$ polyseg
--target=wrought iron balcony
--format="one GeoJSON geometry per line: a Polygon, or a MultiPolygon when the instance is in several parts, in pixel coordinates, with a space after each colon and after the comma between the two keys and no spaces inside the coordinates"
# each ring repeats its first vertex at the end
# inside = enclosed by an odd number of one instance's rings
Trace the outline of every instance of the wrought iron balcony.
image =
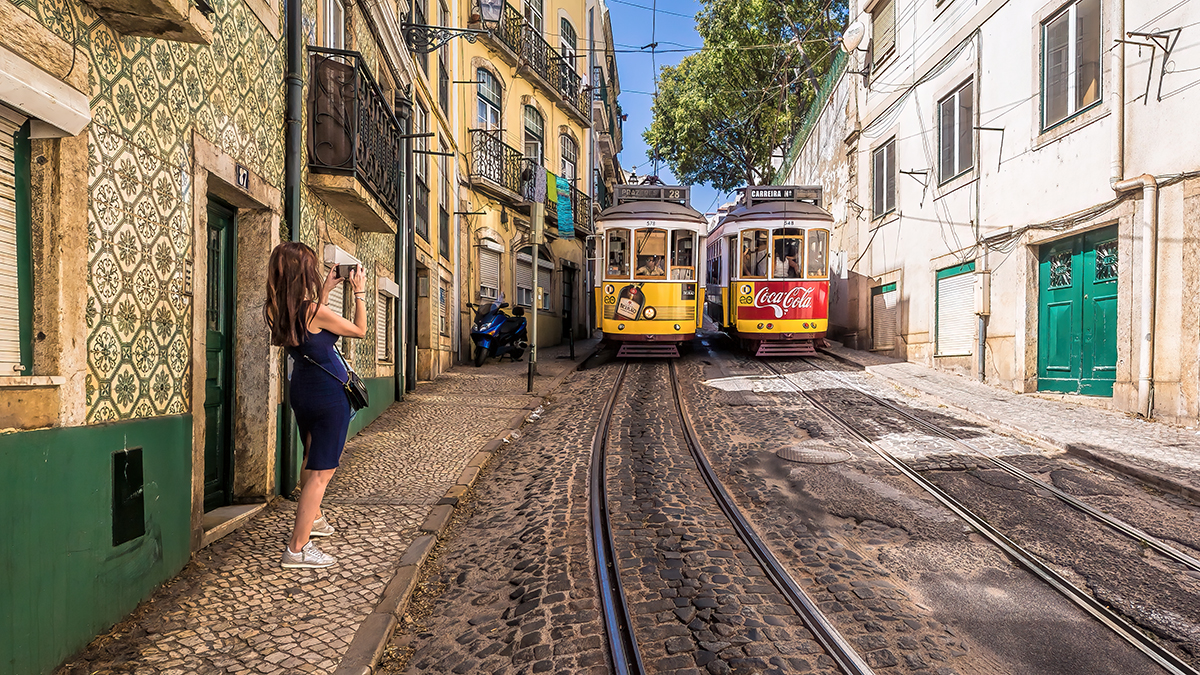
{"type": "Polygon", "coordinates": [[[499,22],[480,24],[490,32],[486,39],[502,49],[498,51],[514,65],[525,68],[536,77],[535,81],[545,89],[570,112],[575,114],[585,124],[590,123],[590,97],[572,63],[561,55],[538,31],[528,25],[521,13],[506,2],[499,22]]]}
{"type": "Polygon", "coordinates": [[[575,227],[577,231],[581,231],[586,234],[592,234],[590,218],[592,200],[587,194],[572,186],[571,194],[572,202],[572,213],[575,227]]]}
{"type": "Polygon", "coordinates": [[[489,189],[499,196],[514,202],[531,199],[533,162],[523,156],[521,152],[503,142],[498,131],[490,131],[477,129],[471,131],[472,139],[472,153],[469,176],[473,183],[489,189]]]}
{"type": "Polygon", "coordinates": [[[310,177],[310,185],[355,222],[360,229],[372,231],[395,231],[394,221],[398,220],[401,193],[402,127],[358,52],[309,47],[310,62],[308,146],[309,174],[351,177],[354,181],[310,177]],[[374,203],[361,192],[360,185],[373,197],[374,203]],[[390,216],[394,223],[387,223],[380,209],[390,216]]]}

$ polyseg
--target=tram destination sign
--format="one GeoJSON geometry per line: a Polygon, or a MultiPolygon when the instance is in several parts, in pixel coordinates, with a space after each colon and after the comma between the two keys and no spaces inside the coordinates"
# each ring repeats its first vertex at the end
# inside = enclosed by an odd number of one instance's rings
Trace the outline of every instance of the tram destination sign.
{"type": "Polygon", "coordinates": [[[750,186],[746,188],[746,200],[747,208],[759,203],[772,202],[787,202],[798,201],[809,202],[819,206],[822,198],[822,186],[750,186]]]}
{"type": "Polygon", "coordinates": [[[690,206],[690,186],[636,185],[617,185],[615,189],[615,200],[618,204],[641,201],[660,201],[678,203],[686,206],[690,206]]]}

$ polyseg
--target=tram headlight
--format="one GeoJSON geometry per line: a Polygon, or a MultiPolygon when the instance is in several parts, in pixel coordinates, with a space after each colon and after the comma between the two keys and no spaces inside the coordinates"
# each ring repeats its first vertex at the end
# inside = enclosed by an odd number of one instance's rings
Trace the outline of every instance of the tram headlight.
{"type": "Polygon", "coordinates": [[[757,328],[761,330],[762,329],[764,328],[764,324],[763,323],[759,323],[758,325],[757,323],[757,328]]]}
{"type": "Polygon", "coordinates": [[[682,329],[681,328],[680,324],[674,324],[674,330],[678,331],[682,329]]]}
{"type": "Polygon", "coordinates": [[[623,324],[618,324],[618,330],[624,330],[625,328],[625,324],[621,323],[623,324]]]}

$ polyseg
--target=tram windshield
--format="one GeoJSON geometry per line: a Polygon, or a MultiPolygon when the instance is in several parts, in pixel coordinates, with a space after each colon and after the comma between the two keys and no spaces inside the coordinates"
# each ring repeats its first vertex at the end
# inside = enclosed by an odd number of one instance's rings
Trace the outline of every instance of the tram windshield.
{"type": "Polygon", "coordinates": [[[635,251],[637,268],[635,270],[635,277],[641,279],[666,279],[666,267],[667,231],[653,228],[642,228],[635,231],[635,251]]]}
{"type": "Polygon", "coordinates": [[[827,256],[829,233],[825,230],[810,230],[808,239],[807,256],[807,277],[823,278],[828,276],[828,260],[827,256]]]}
{"type": "Polygon", "coordinates": [[[670,278],[674,280],[683,280],[690,281],[695,280],[695,233],[687,230],[677,230],[672,233],[672,252],[670,278]]]}
{"type": "Polygon", "coordinates": [[[766,278],[770,254],[768,246],[768,236],[766,230],[747,230],[741,234],[742,277],[755,278],[766,278]]]}
{"type": "Polygon", "coordinates": [[[629,265],[629,230],[615,229],[607,232],[607,259],[606,278],[628,278],[630,274],[629,265]]]}
{"type": "Polygon", "coordinates": [[[797,279],[802,277],[801,269],[804,234],[802,230],[795,228],[781,228],[774,231],[773,238],[774,249],[773,256],[773,279],[797,279]]]}

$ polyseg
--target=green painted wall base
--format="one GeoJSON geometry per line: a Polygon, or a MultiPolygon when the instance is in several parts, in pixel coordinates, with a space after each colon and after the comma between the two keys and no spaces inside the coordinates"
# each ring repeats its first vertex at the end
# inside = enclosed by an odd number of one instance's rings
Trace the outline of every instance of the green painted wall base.
{"type": "Polygon", "coordinates": [[[6,528],[0,546],[0,673],[29,674],[47,673],[135,608],[137,604],[183,568],[190,558],[190,529],[192,416],[182,415],[91,426],[49,429],[0,435],[0,521],[6,528]],[[145,535],[113,546],[113,452],[142,447],[145,535]]]}

